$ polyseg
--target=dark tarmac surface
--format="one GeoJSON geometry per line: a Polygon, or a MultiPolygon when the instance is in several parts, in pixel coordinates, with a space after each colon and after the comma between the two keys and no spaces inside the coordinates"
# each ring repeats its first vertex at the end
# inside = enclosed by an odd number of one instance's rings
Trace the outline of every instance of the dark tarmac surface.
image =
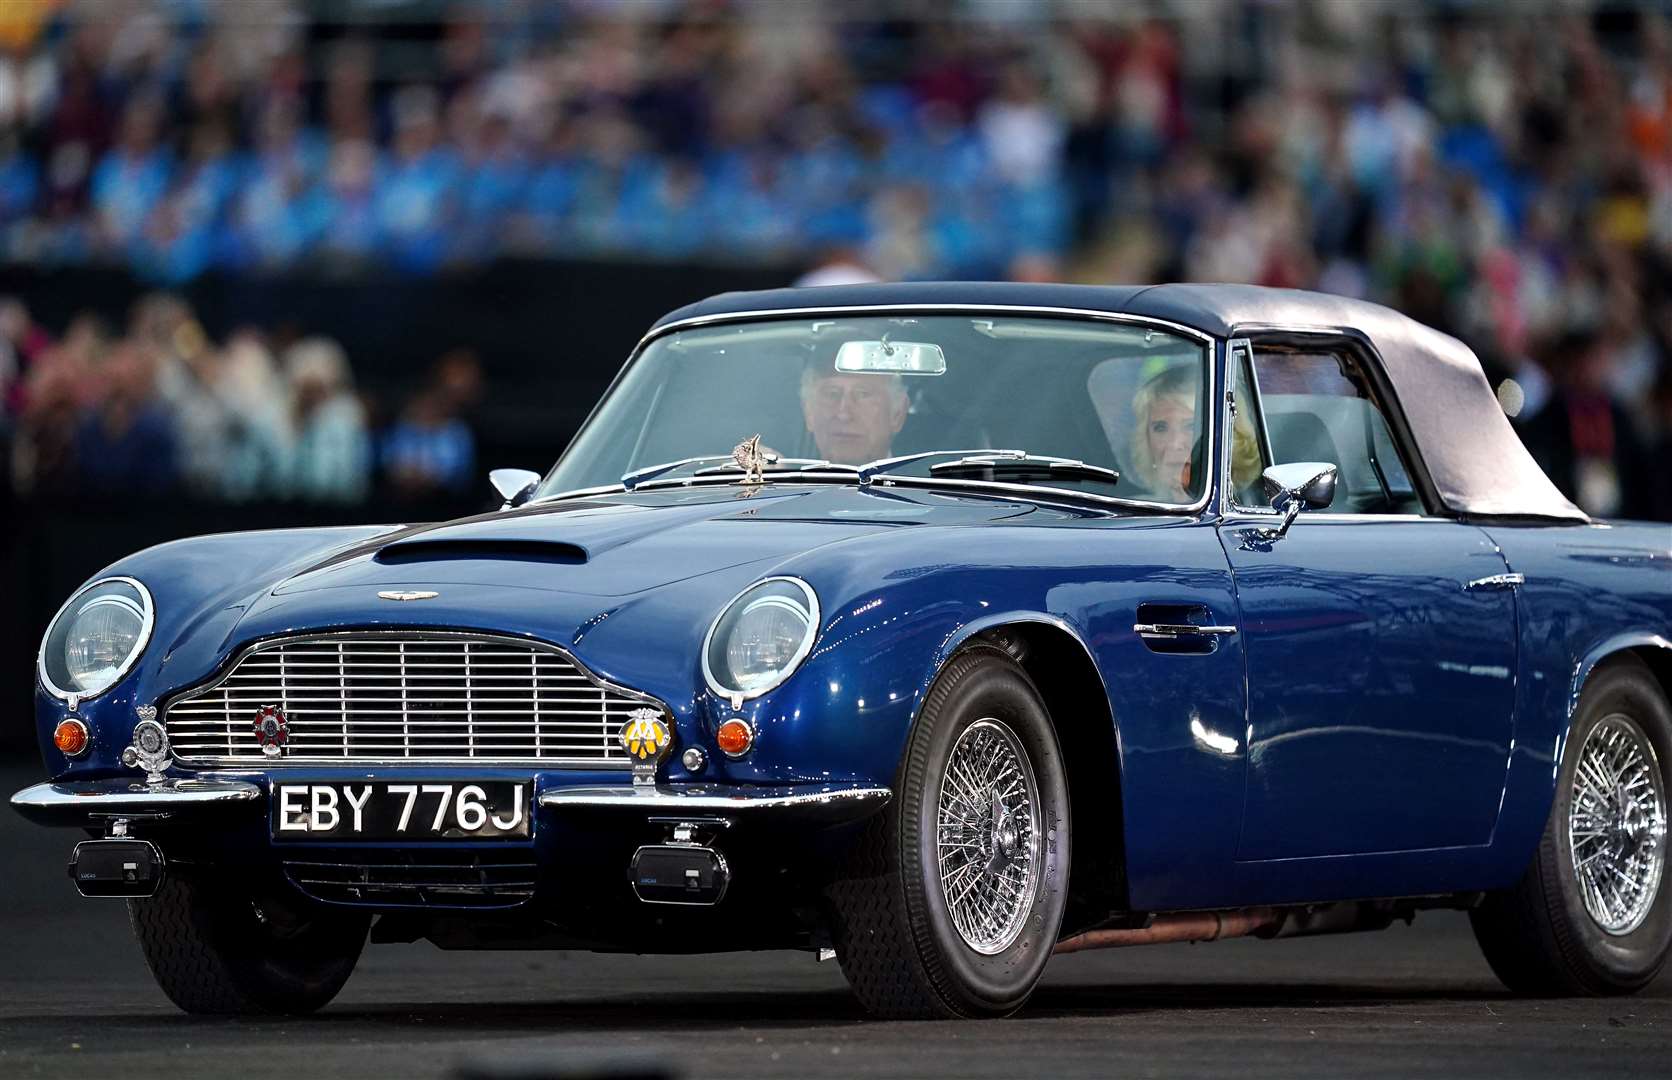
{"type": "MultiPolygon", "coordinates": [[[[1462,915],[1434,912],[1386,932],[1266,943],[1254,940],[1083,953],[1057,958],[1028,1008],[1015,1019],[983,1023],[876,1023],[863,1020],[835,965],[792,953],[643,958],[563,953],[446,953],[424,944],[371,946],[337,1002],[308,1020],[199,1020],[177,1012],[151,981],[119,902],[80,899],[62,870],[76,831],[38,829],[0,806],[0,1077],[336,1077],[449,1077],[466,1063],[548,1067],[516,1076],[594,1075],[563,1071],[604,1056],[662,1063],[671,1075],[777,1077],[954,1076],[958,1077],[1121,1076],[1339,1077],[1344,1076],[1672,1076],[1672,976],[1632,999],[1523,1001],[1505,995],[1481,959],[1462,915]]],[[[35,772],[0,768],[0,799],[37,778],[35,772]]]]}

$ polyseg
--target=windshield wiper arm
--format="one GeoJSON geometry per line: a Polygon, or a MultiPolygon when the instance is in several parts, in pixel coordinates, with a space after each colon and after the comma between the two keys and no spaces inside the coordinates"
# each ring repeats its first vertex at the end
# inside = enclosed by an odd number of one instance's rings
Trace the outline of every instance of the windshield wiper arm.
{"type": "MultiPolygon", "coordinates": [[[[859,466],[838,463],[823,459],[783,458],[771,458],[762,471],[769,473],[776,471],[836,471],[858,473],[859,466]]],[[[718,475],[743,471],[742,467],[733,463],[705,467],[694,471],[693,476],[718,475]]]]}
{"type": "Polygon", "coordinates": [[[979,455],[985,457],[1018,459],[1028,457],[1027,453],[1023,450],[983,448],[956,450],[932,450],[894,457],[878,459],[859,467],[858,474],[861,485],[867,485],[875,476],[891,472],[899,466],[935,457],[979,455]]]}
{"type": "Polygon", "coordinates": [[[692,457],[675,460],[630,471],[623,475],[620,482],[625,491],[632,491],[639,483],[688,466],[709,462],[732,461],[732,455],[728,453],[692,457]]]}
{"type": "Polygon", "coordinates": [[[1093,480],[1115,485],[1119,483],[1120,475],[1118,471],[1077,460],[1043,455],[1003,455],[982,454],[963,457],[953,461],[936,463],[930,466],[931,476],[993,480],[1093,480]]]}
{"type": "MultiPolygon", "coordinates": [[[[631,491],[641,484],[688,467],[709,465],[694,470],[692,476],[709,476],[744,472],[730,453],[691,457],[643,467],[626,473],[620,480],[624,490],[631,491]]],[[[860,467],[818,459],[786,458],[773,457],[766,463],[765,472],[786,471],[812,472],[823,471],[859,473],[860,467]]]]}

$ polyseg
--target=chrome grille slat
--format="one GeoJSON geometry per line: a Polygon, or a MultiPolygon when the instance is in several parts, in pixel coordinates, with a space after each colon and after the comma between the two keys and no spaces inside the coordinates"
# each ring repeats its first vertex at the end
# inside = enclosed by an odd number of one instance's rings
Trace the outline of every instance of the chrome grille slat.
{"type": "Polygon", "coordinates": [[[598,681],[555,646],[498,636],[423,631],[410,633],[375,632],[286,638],[260,643],[240,655],[216,681],[167,703],[163,717],[178,756],[183,762],[284,765],[366,761],[555,763],[567,767],[628,767],[631,761],[617,743],[617,731],[632,710],[659,703],[598,681]],[[257,709],[276,704],[287,717],[289,737],[284,757],[263,756],[252,729],[257,709]]]}

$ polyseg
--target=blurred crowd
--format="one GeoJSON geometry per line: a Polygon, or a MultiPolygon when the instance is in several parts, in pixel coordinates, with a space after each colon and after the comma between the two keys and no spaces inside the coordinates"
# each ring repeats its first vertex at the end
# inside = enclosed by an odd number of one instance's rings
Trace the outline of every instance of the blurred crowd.
{"type": "Polygon", "coordinates": [[[893,275],[1003,269],[1017,255],[1063,252],[1070,228],[1062,155],[1066,122],[1039,66],[956,24],[907,23],[903,39],[886,22],[823,25],[813,4],[457,2],[440,22],[404,26],[406,2],[342,4],[394,22],[397,34],[310,22],[300,0],[11,0],[0,61],[0,256],[41,261],[121,260],[162,281],[184,281],[210,268],[382,264],[420,273],[509,253],[746,258],[783,257],[830,245],[867,244],[893,275]]]}
{"type": "Polygon", "coordinates": [[[475,440],[470,417],[482,391],[480,363],[467,349],[444,353],[397,414],[381,421],[378,401],[358,394],[345,350],[326,336],[287,338],[244,328],[218,343],[209,339],[185,300],[160,292],[137,301],[124,328],[112,328],[94,314],[80,314],[58,335],[35,323],[21,301],[0,296],[0,449],[8,449],[12,490],[24,496],[154,500],[171,495],[218,501],[287,500],[315,503],[354,503],[366,498],[375,484],[383,498],[414,500],[457,498],[475,487],[475,440]]]}
{"type": "MultiPolygon", "coordinates": [[[[1592,513],[1672,517],[1672,34],[1659,5],[1621,0],[1526,0],[1513,4],[1388,0],[1157,0],[1123,5],[1056,0],[958,0],[840,5],[737,0],[5,0],[0,3],[0,260],[36,265],[117,262],[153,280],[182,283],[208,270],[332,272],[370,266],[423,275],[507,255],[803,263],[810,281],[952,277],[1117,281],[1218,280],[1310,287],[1382,300],[1466,339],[1485,361],[1504,406],[1556,482],[1592,513]]],[[[346,367],[324,342],[293,342],[267,368],[295,400],[347,400],[346,367]]],[[[201,484],[179,394],[195,386],[191,359],[167,360],[151,345],[156,395],[176,403],[176,462],[185,483],[201,484]]],[[[240,384],[244,353],[276,346],[245,335],[203,349],[240,384]]],[[[77,323],[55,348],[73,355],[97,334],[77,323]]],[[[123,372],[142,327],[109,344],[123,372]]]]}

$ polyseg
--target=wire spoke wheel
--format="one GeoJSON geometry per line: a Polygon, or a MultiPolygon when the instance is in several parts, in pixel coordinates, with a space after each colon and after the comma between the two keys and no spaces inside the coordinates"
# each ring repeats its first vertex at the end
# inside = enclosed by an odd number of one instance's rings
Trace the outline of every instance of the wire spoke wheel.
{"type": "Polygon", "coordinates": [[[941,779],[937,818],[938,875],[946,906],[958,934],[971,949],[986,956],[1000,953],[1017,940],[1036,897],[1042,864],[1038,786],[1029,759],[1014,731],[998,720],[982,717],[961,734],[949,757],[941,779]]]}
{"type": "Polygon", "coordinates": [[[1616,712],[1601,720],[1586,737],[1574,775],[1567,829],[1573,870],[1586,911],[1604,933],[1619,936],[1635,931],[1647,917],[1656,898],[1664,867],[1667,828],[1666,805],[1659,766],[1651,743],[1636,722],[1616,712]]]}

